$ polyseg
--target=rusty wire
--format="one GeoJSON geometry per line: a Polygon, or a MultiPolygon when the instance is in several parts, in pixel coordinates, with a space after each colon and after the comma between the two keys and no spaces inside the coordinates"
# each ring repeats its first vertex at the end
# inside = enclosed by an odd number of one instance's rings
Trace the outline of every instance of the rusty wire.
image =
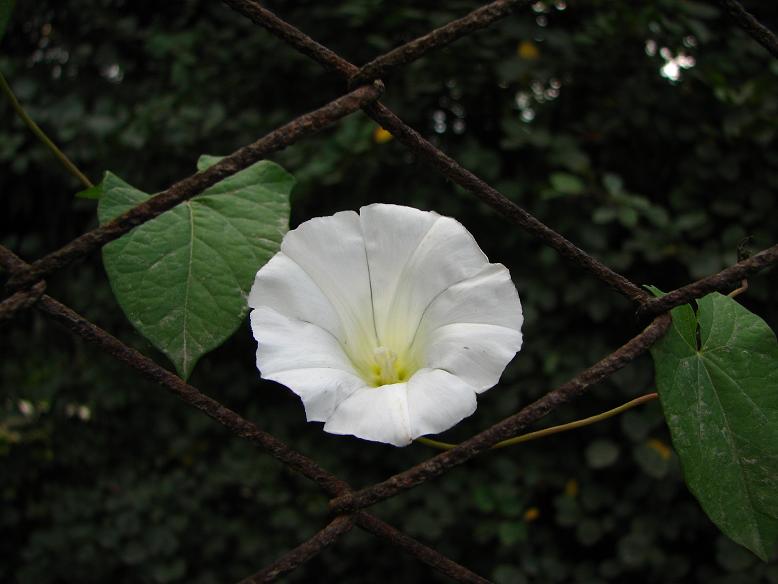
{"type": "Polygon", "coordinates": [[[11,320],[20,312],[32,306],[38,301],[45,291],[46,285],[45,281],[40,281],[30,288],[16,292],[0,303],[0,324],[11,320]]]}
{"type": "MultiPolygon", "coordinates": [[[[79,237],[30,265],[0,245],[0,265],[10,276],[5,289],[12,294],[0,303],[0,323],[33,306],[61,325],[168,390],[226,427],[233,433],[254,443],[290,469],[315,482],[330,498],[330,508],[336,517],[316,534],[243,582],[268,582],[299,567],[356,526],[388,542],[456,581],[480,583],[489,581],[364,511],[367,507],[435,477],[481,453],[495,443],[513,435],[575,397],[635,359],[660,338],[670,325],[668,310],[712,291],[724,290],[734,282],[778,262],[778,244],[720,272],[673,291],[660,299],[651,298],[643,289],[595,259],[440,151],[378,101],[383,91],[382,75],[509,15],[512,10],[530,4],[525,0],[497,0],[378,57],[359,68],[252,0],[222,0],[225,4],[257,23],[288,44],[340,76],[349,87],[359,86],[311,113],[299,117],[231,155],[205,171],[187,177],[118,218],[79,237]],[[639,334],[583,372],[512,415],[452,449],[385,480],[356,492],[346,483],[300,453],[125,344],[45,293],[45,278],[132,229],[264,157],[322,129],[360,108],[424,161],[495,209],[498,213],[637,304],[639,314],[654,316],[654,320],[639,334]]],[[[719,0],[748,34],[778,57],[776,36],[733,0],[719,0]]]]}
{"type": "Polygon", "coordinates": [[[269,133],[255,142],[239,149],[205,170],[194,174],[176,183],[164,191],[125,212],[111,221],[80,236],[58,250],[37,261],[30,267],[14,274],[7,285],[10,290],[16,290],[39,280],[83,257],[141,224],[182,202],[202,192],[209,187],[260,160],[269,154],[283,149],[304,137],[310,136],[379,97],[383,90],[382,84],[377,82],[372,85],[359,88],[310,113],[304,115],[269,133]]]}
{"type": "Polygon", "coordinates": [[[617,371],[642,354],[665,333],[670,324],[670,316],[665,313],[656,318],[646,329],[621,347],[562,385],[505,419],[449,450],[379,483],[355,493],[348,493],[330,501],[333,512],[340,512],[367,507],[437,476],[485,451],[498,442],[515,435],[537,420],[584,392],[591,386],[617,371]]]}
{"type": "Polygon", "coordinates": [[[701,279],[695,282],[677,289],[659,298],[654,298],[645,303],[640,309],[648,314],[658,314],[678,305],[683,304],[712,292],[722,290],[733,283],[738,282],[750,275],[778,262],[778,244],[761,251],[751,257],[725,269],[718,273],[701,279]]]}
{"type": "Polygon", "coordinates": [[[771,53],[773,57],[778,58],[778,37],[769,29],[763,25],[736,0],[719,0],[719,4],[728,12],[731,17],[744,31],[771,53]]]}
{"type": "Polygon", "coordinates": [[[439,49],[466,35],[488,26],[500,19],[504,18],[517,8],[528,6],[532,0],[497,0],[475,10],[467,15],[416,39],[402,45],[374,59],[360,68],[358,72],[349,79],[349,85],[354,86],[382,77],[392,69],[409,63],[416,60],[428,52],[439,49]]]}
{"type": "Polygon", "coordinates": [[[253,584],[272,581],[285,574],[292,571],[298,566],[317,555],[326,547],[332,544],[344,534],[351,530],[353,526],[353,518],[349,515],[339,515],[324,528],[304,542],[255,574],[241,580],[239,584],[253,584]]]}
{"type": "MultiPolygon", "coordinates": [[[[319,466],[316,462],[294,450],[278,439],[260,429],[254,424],[201,392],[175,375],[117,339],[68,307],[47,295],[42,295],[40,283],[32,287],[37,297],[37,308],[74,334],[95,345],[105,352],[134,369],[150,380],[164,387],[188,404],[198,409],[234,433],[262,448],[288,468],[317,483],[324,492],[333,497],[351,492],[349,485],[319,466]]],[[[329,537],[336,537],[345,531],[328,526],[305,543],[290,551],[268,567],[252,577],[256,579],[260,574],[270,580],[288,571],[287,566],[296,567],[323,549],[330,541],[329,537]]],[[[400,547],[431,565],[440,565],[454,573],[452,565],[456,565],[465,581],[472,581],[475,576],[468,570],[442,556],[409,536],[405,536],[400,547]]],[[[27,269],[28,265],[5,247],[0,244],[0,266],[10,273],[27,269]]],[[[399,531],[377,518],[365,513],[359,513],[359,524],[368,526],[382,537],[399,531]]]]}
{"type": "MultiPolygon", "coordinates": [[[[446,177],[471,192],[505,218],[521,227],[554,249],[575,265],[588,271],[631,300],[641,302],[651,299],[648,293],[582,250],[459,164],[425,139],[380,102],[374,102],[363,110],[419,157],[446,177]]],[[[222,0],[228,5],[327,68],[336,72],[347,82],[361,70],[357,67],[318,43],[253,0],[222,0]]],[[[451,34],[445,31],[457,30],[483,7],[464,18],[443,26],[422,38],[433,38],[446,45],[451,34]]],[[[432,48],[425,44],[425,51],[413,53],[413,58],[418,58],[432,48]]],[[[499,1],[486,6],[505,4],[499,1]]],[[[403,46],[414,45],[415,41],[411,41],[403,46]]]]}

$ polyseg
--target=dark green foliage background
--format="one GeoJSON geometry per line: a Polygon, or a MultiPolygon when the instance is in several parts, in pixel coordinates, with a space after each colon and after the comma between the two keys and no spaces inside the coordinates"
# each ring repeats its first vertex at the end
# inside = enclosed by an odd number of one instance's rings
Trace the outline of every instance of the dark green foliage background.
{"type": "MultiPolygon", "coordinates": [[[[671,289],[735,262],[739,243],[750,234],[754,251],[774,244],[778,226],[778,63],[708,3],[664,0],[641,3],[570,0],[565,10],[524,11],[388,76],[386,102],[447,152],[576,243],[636,281],[671,289]],[[697,59],[676,83],[659,75],[664,58],[646,54],[646,40],[697,59]],[[540,58],[522,60],[516,51],[520,41],[534,41],[540,58]],[[521,121],[516,94],[536,114],[531,122],[521,121]],[[544,93],[559,83],[559,96],[544,93]]],[[[223,582],[246,576],[313,533],[326,522],[326,499],[311,485],[109,358],[31,312],[2,331],[0,414],[0,582],[223,582]]],[[[153,192],[190,173],[200,153],[225,154],[295,116],[323,104],[343,91],[340,82],[216,1],[44,0],[18,3],[0,50],[0,66],[31,114],[93,180],[108,168],[144,191],[153,192]]],[[[495,453],[374,508],[379,516],[498,582],[674,582],[739,583],[778,582],[778,564],[765,565],[718,533],[683,485],[677,460],[659,455],[669,438],[657,403],[597,426],[495,453]],[[540,517],[526,522],[525,511],[534,506],[540,517]]],[[[415,160],[398,142],[374,143],[374,123],[358,113],[332,129],[272,157],[300,180],[293,196],[293,222],[380,200],[407,204],[455,216],[471,230],[489,257],[510,267],[526,309],[525,346],[497,388],[481,396],[477,413],[443,437],[456,441],[492,424],[617,347],[642,327],[629,304],[415,160]]],[[[305,424],[302,406],[286,388],[257,379],[253,342],[247,325],[195,369],[193,383],[360,487],[432,455],[423,445],[401,449],[324,434],[318,424],[305,424]]],[[[96,224],[94,201],[73,199],[79,188],[0,100],[0,242],[32,260],[96,224]]],[[[357,64],[465,13],[479,3],[351,0],[336,3],[272,2],[268,6],[357,64]]],[[[287,580],[325,582],[440,581],[428,568],[378,540],[356,531],[287,580]]],[[[165,362],[131,327],[115,304],[97,255],[50,280],[49,291],[125,341],[165,362]]],[[[652,363],[645,357],[543,423],[552,424],[610,408],[652,387],[652,363]]],[[[742,302],[776,328],[778,270],[755,279],[742,302]]],[[[778,4],[746,2],[767,24],[778,28],[778,4]]]]}

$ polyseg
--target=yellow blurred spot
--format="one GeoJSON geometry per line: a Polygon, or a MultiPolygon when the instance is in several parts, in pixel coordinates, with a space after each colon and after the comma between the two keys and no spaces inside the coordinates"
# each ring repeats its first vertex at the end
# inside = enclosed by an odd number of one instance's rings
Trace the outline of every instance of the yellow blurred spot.
{"type": "Polygon", "coordinates": [[[672,452],[669,446],[660,440],[656,439],[651,439],[647,441],[647,446],[655,450],[660,456],[664,460],[668,460],[672,457],[672,452]]]}
{"type": "Polygon", "coordinates": [[[524,60],[537,60],[540,56],[540,52],[536,45],[531,41],[524,41],[520,42],[517,48],[517,53],[520,58],[524,60]]]}
{"type": "Polygon", "coordinates": [[[536,507],[532,507],[528,508],[525,512],[523,516],[524,521],[528,523],[534,521],[540,517],[540,510],[536,507]]]}
{"type": "Polygon", "coordinates": [[[393,139],[393,135],[388,131],[381,127],[377,127],[373,133],[373,139],[375,143],[379,144],[383,144],[388,142],[393,139]]]}
{"type": "Polygon", "coordinates": [[[571,479],[566,482],[564,491],[566,496],[573,498],[577,496],[579,491],[579,486],[578,481],[574,479],[571,479]]]}

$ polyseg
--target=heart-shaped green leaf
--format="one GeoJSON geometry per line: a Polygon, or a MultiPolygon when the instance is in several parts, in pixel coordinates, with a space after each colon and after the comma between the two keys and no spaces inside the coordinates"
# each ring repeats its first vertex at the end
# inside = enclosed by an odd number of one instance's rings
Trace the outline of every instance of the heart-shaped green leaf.
{"type": "Polygon", "coordinates": [[[674,445],[681,462],[687,484],[713,522],[728,536],[767,561],[778,543],[778,345],[775,334],[764,321],[727,296],[713,293],[698,301],[697,313],[688,305],[672,310],[672,329],[651,349],[655,364],[657,386],[674,445]]]}
{"type": "MultiPolygon", "coordinates": [[[[268,161],[262,161],[212,186],[202,193],[136,228],[103,248],[103,262],[116,298],[130,321],[144,336],[169,357],[182,377],[187,378],[200,357],[223,343],[238,327],[247,313],[246,297],[258,269],[275,254],[288,227],[290,193],[295,179],[279,166],[268,161]]],[[[104,223],[149,198],[148,194],[142,192],[107,172],[101,186],[105,194],[100,199],[98,211],[100,222],[104,223]]],[[[197,165],[201,170],[219,158],[203,156],[197,165]]]]}

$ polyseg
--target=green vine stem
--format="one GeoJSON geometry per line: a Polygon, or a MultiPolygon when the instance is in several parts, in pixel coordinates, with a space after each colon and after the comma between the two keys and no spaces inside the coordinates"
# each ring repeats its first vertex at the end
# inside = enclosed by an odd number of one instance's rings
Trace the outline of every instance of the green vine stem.
{"type": "MultiPolygon", "coordinates": [[[[651,393],[639,397],[608,411],[586,418],[568,423],[539,430],[528,433],[496,443],[490,449],[497,449],[541,438],[547,436],[590,425],[602,421],[647,402],[654,400],[658,397],[658,393],[651,393]]],[[[416,442],[441,450],[450,450],[458,445],[425,438],[417,438],[416,442]]]]}
{"type": "Polygon", "coordinates": [[[0,73],[0,91],[5,94],[14,110],[32,132],[54,155],[65,167],[68,171],[80,181],[86,188],[90,188],[94,185],[53,142],[34,121],[29,116],[19,102],[10,87],[1,71],[0,73]]]}

